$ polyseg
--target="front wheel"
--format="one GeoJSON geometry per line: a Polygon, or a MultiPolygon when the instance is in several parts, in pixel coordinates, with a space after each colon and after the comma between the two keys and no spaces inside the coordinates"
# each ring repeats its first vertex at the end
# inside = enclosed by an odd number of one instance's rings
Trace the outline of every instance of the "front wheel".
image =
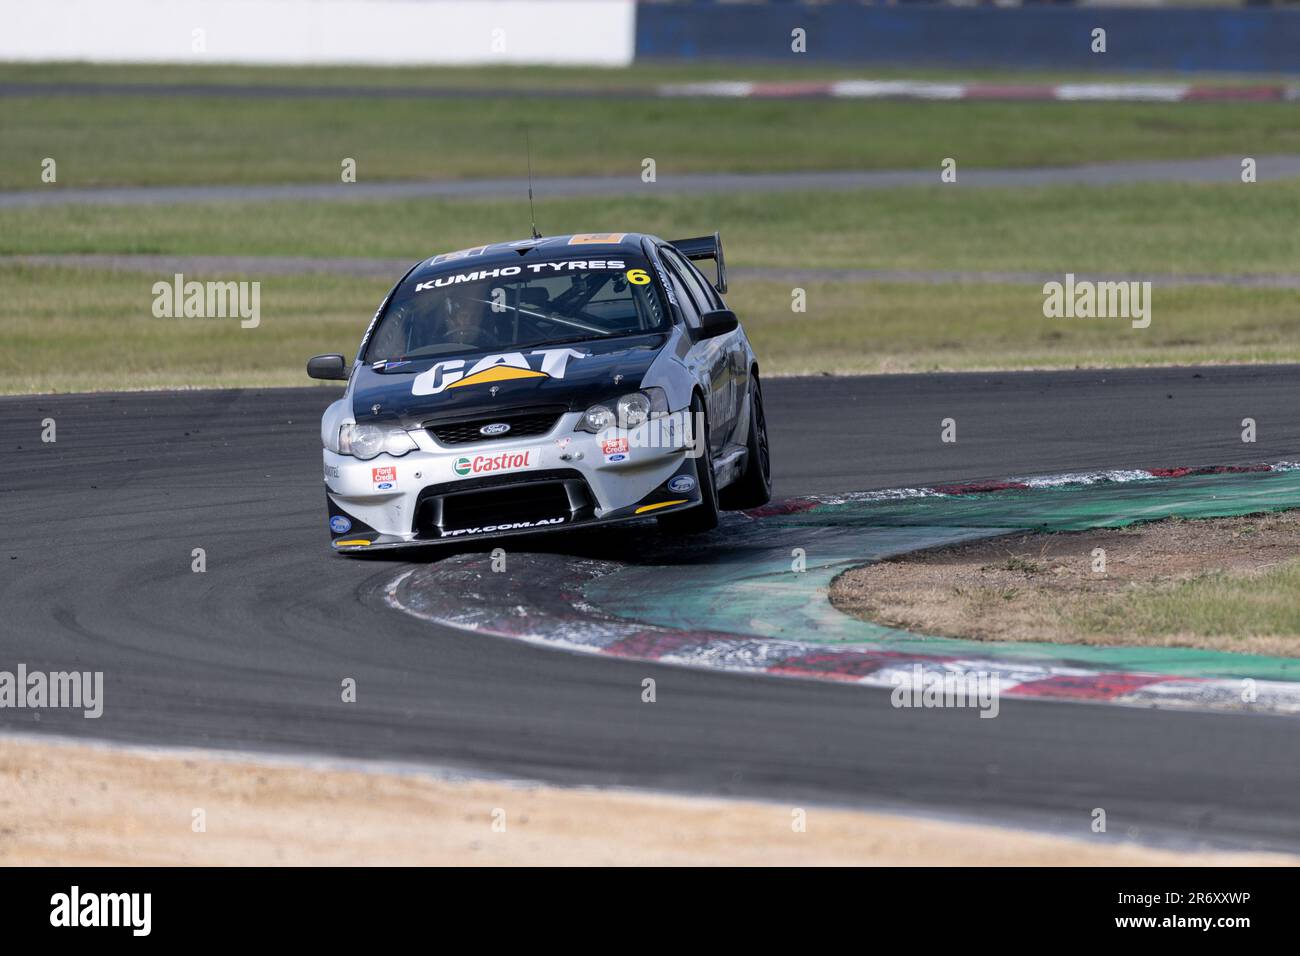
{"type": "Polygon", "coordinates": [[[751,385],[749,427],[745,470],[737,480],[722,490],[720,494],[721,507],[727,510],[741,510],[759,507],[767,503],[771,497],[770,457],[767,432],[759,379],[754,375],[751,385]]]}
{"type": "Polygon", "coordinates": [[[703,422],[701,433],[696,435],[696,445],[701,451],[696,461],[696,471],[701,500],[700,504],[685,510],[662,515],[657,518],[660,529],[670,534],[694,534],[710,531],[718,525],[719,517],[718,493],[714,479],[710,450],[707,416],[702,401],[697,395],[692,401],[690,408],[692,422],[703,422]]]}

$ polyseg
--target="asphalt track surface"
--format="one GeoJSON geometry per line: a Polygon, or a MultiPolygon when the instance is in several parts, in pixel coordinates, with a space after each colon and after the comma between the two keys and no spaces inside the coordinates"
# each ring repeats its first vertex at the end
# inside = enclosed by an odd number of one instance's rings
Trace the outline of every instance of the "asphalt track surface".
{"type": "MultiPolygon", "coordinates": [[[[323,258],[288,256],[157,255],[149,254],[71,254],[0,255],[0,267],[15,264],[45,268],[70,268],[140,273],[144,274],[203,273],[280,276],[311,275],[342,275],[398,281],[415,262],[405,259],[323,258]]],[[[878,282],[932,284],[984,284],[989,283],[1037,285],[1061,279],[1061,273],[1000,271],[906,270],[835,268],[774,268],[730,267],[727,274],[735,279],[801,282],[878,282]]],[[[1226,285],[1253,288],[1300,289],[1300,274],[1154,274],[1147,277],[1155,287],[1209,287],[1226,285]]],[[[1078,272],[1076,281],[1109,281],[1128,277],[1078,272]]]]}
{"type": "MultiPolygon", "coordinates": [[[[97,721],[66,711],[0,709],[0,729],[135,742],[375,759],[548,781],[760,797],[798,806],[829,804],[897,809],[1013,823],[1096,839],[1131,838],[1178,846],[1207,844],[1300,851],[1300,735],[1294,718],[1003,700],[998,719],[980,720],[974,711],[893,709],[886,690],[694,670],[580,655],[430,626],[383,606],[375,590],[403,567],[404,558],[349,560],[328,552],[319,472],[318,415],[336,391],[318,388],[0,399],[0,481],[9,533],[0,552],[0,669],[104,670],[106,712],[97,721]],[[339,687],[345,677],[357,679],[357,703],[341,703],[339,687]],[[1097,806],[1109,816],[1106,838],[1088,830],[1097,806]],[[656,678],[658,703],[640,703],[641,680],[656,678]],[[57,420],[57,443],[40,443],[41,420],[57,420]],[[206,549],[207,572],[191,572],[191,551],[206,549]]],[[[1294,458],[1300,447],[1300,366],[770,380],[767,391],[779,496],[1092,468],[1224,463],[1294,458]],[[1242,445],[1239,422],[1248,415],[1259,422],[1259,443],[1242,445]],[[957,418],[959,442],[939,442],[940,418],[957,418]]],[[[610,533],[607,553],[617,556],[622,539],[610,533]]]]}
{"type": "MultiPolygon", "coordinates": [[[[1199,159],[1113,162],[1061,167],[1010,169],[961,169],[957,184],[941,184],[938,169],[757,173],[661,173],[655,183],[643,183],[639,175],[536,178],[533,185],[538,199],[621,196],[657,197],[679,195],[889,189],[908,186],[943,188],[1017,188],[1058,185],[1103,186],[1147,182],[1240,183],[1241,157],[1216,157],[1199,159]]],[[[286,201],[336,202],[423,198],[516,199],[527,194],[529,180],[522,178],[394,182],[108,187],[66,187],[0,192],[0,208],[26,208],[91,204],[120,206],[201,202],[210,203],[286,201]]],[[[1256,156],[1259,181],[1300,176],[1300,155],[1256,156]]]]}

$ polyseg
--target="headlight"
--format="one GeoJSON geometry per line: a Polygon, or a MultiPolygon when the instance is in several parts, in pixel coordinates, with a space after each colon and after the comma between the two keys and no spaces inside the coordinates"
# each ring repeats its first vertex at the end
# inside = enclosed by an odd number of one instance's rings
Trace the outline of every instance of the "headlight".
{"type": "Polygon", "coordinates": [[[615,413],[608,407],[604,405],[596,405],[589,408],[584,414],[577,425],[576,430],[585,431],[595,434],[599,433],[615,425],[616,421],[615,413]]]}
{"type": "Polygon", "coordinates": [[[645,423],[649,419],[651,406],[650,397],[638,392],[620,397],[617,402],[617,415],[620,426],[624,428],[633,428],[645,423]]]}
{"type": "Polygon", "coordinates": [[[582,415],[574,430],[597,434],[613,427],[628,429],[637,427],[649,420],[669,413],[667,398],[663,388],[649,387],[640,391],[625,394],[612,403],[604,403],[592,406],[582,415]]]}
{"type": "Polygon", "coordinates": [[[369,460],[384,452],[397,458],[417,448],[417,445],[407,432],[400,428],[390,428],[386,429],[373,425],[346,424],[340,428],[339,441],[339,453],[353,456],[362,460],[369,460]]]}

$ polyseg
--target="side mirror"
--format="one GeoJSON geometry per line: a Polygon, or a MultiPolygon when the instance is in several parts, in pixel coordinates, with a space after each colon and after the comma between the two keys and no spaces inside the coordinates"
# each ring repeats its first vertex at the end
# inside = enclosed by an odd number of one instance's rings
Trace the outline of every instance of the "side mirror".
{"type": "Polygon", "coordinates": [[[349,374],[346,361],[342,354],[326,354],[312,357],[307,361],[307,373],[311,378],[323,380],[338,380],[347,381],[349,374]]]}
{"type": "Polygon", "coordinates": [[[700,328],[697,335],[697,339],[705,339],[724,335],[733,331],[739,327],[739,323],[734,311],[727,309],[720,309],[707,312],[700,316],[700,328]]]}

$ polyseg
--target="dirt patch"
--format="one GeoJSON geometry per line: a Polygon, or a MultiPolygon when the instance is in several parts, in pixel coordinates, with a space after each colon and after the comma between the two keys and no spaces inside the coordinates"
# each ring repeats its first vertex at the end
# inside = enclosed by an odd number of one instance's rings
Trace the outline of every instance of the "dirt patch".
{"type": "Polygon", "coordinates": [[[830,598],[837,609],[873,622],[925,634],[991,640],[1205,648],[1277,656],[1300,656],[1300,511],[1220,519],[1190,520],[1172,519],[1120,529],[1048,534],[1022,534],[900,557],[846,572],[833,583],[830,598]]]}
{"type": "Polygon", "coordinates": [[[1250,853],[1179,853],[1089,838],[1086,814],[1077,840],[976,825],[807,807],[805,832],[794,832],[791,805],[554,788],[532,788],[485,781],[452,782],[419,775],[318,767],[188,751],[178,753],[0,738],[0,865],[866,865],[1227,865],[1296,864],[1296,857],[1250,853]],[[195,832],[196,811],[202,811],[203,832],[195,832]]]}

